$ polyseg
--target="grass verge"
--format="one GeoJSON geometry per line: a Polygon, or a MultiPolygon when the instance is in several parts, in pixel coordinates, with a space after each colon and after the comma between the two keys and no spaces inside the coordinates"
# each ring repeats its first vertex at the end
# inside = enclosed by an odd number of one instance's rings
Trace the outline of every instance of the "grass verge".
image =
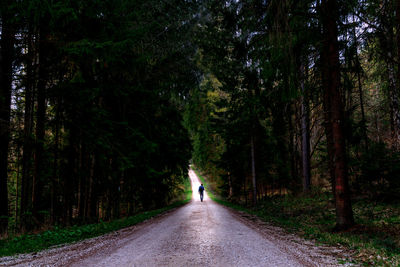
{"type": "Polygon", "coordinates": [[[6,239],[0,240],[0,256],[8,256],[16,254],[34,252],[46,249],[53,246],[74,242],[89,238],[98,236],[137,224],[151,218],[164,212],[183,205],[189,202],[192,194],[189,179],[185,179],[184,186],[184,196],[183,200],[177,201],[170,205],[163,208],[140,213],[133,216],[107,222],[64,228],[54,227],[54,229],[45,231],[38,234],[28,234],[12,237],[6,239]]]}
{"type": "MultiPolygon", "coordinates": [[[[369,200],[353,200],[353,209],[356,225],[347,231],[336,233],[332,232],[336,218],[334,205],[332,199],[331,193],[325,193],[318,191],[313,191],[310,195],[290,196],[277,196],[269,198],[259,202],[258,206],[254,207],[246,207],[243,205],[232,203],[220,198],[209,192],[208,193],[211,199],[223,205],[257,216],[263,220],[286,229],[288,231],[299,235],[305,238],[314,240],[318,243],[326,244],[334,246],[342,246],[354,251],[353,258],[359,264],[366,266],[400,266],[400,204],[394,204],[374,202],[369,200]]],[[[201,180],[207,186],[206,178],[200,174],[198,170],[194,170],[201,180]]]]}

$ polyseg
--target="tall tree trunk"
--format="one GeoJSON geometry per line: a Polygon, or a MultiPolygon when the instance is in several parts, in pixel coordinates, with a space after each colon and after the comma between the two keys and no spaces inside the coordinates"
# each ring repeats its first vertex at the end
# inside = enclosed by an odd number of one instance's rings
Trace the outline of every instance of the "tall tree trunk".
{"type": "Polygon", "coordinates": [[[94,182],[95,166],[96,168],[95,161],[95,155],[94,153],[91,157],[90,170],[89,179],[88,192],[86,196],[86,213],[85,217],[89,219],[92,223],[96,217],[96,200],[94,196],[94,182]]]}
{"type": "Polygon", "coordinates": [[[8,217],[9,213],[8,206],[8,192],[7,188],[8,174],[8,158],[10,134],[10,117],[11,99],[13,63],[14,45],[14,31],[11,22],[12,16],[6,10],[1,13],[2,25],[1,40],[0,86],[0,233],[6,232],[8,227],[8,217]]]}
{"type": "MultiPolygon", "coordinates": [[[[14,221],[15,219],[14,231],[18,231],[19,219],[19,204],[20,194],[21,172],[20,168],[21,158],[21,142],[17,142],[16,149],[17,158],[16,159],[16,180],[15,205],[15,210],[14,217],[15,215],[14,221]]],[[[21,132],[21,116],[19,115],[16,123],[18,124],[17,129],[18,132],[21,132]]]]}
{"type": "Polygon", "coordinates": [[[338,10],[336,0],[322,0],[321,5],[321,14],[323,30],[323,45],[322,52],[325,61],[323,62],[325,87],[324,87],[327,103],[329,104],[328,115],[330,120],[326,123],[331,125],[331,131],[333,143],[332,149],[334,158],[333,166],[334,166],[336,217],[336,229],[340,230],[348,228],[354,224],[353,214],[351,204],[348,182],[348,175],[346,155],[345,138],[343,127],[344,119],[343,105],[340,90],[340,68],[338,42],[338,33],[337,24],[338,10]]]}
{"type": "MultiPolygon", "coordinates": [[[[395,44],[393,28],[393,23],[391,19],[394,13],[393,6],[393,2],[390,0],[384,0],[383,4],[385,7],[382,14],[380,23],[384,26],[384,31],[380,39],[381,44],[383,53],[387,53],[384,57],[386,64],[386,72],[388,84],[388,95],[390,106],[391,127],[392,139],[392,147],[395,149],[399,149],[400,141],[400,99],[398,87],[400,81],[396,81],[395,59],[394,55],[395,53],[395,44]]],[[[396,15],[396,22],[397,20],[397,13],[396,15]]],[[[396,5],[396,11],[397,9],[397,3],[396,5]]]]}
{"type": "Polygon", "coordinates": [[[357,72],[358,85],[359,93],[360,104],[362,123],[362,128],[365,145],[365,149],[368,153],[369,145],[369,144],[367,132],[367,127],[365,114],[364,103],[363,91],[362,87],[361,78],[361,68],[360,63],[358,57],[358,53],[357,56],[357,65],[358,63],[357,72]]]}
{"type": "MultiPolygon", "coordinates": [[[[355,44],[356,52],[355,57],[356,55],[356,60],[357,78],[359,93],[360,107],[361,111],[362,127],[363,136],[365,144],[365,149],[368,154],[369,144],[367,132],[367,129],[365,113],[364,104],[363,90],[361,80],[361,73],[362,69],[361,64],[359,57],[358,50],[358,39],[356,33],[356,29],[354,26],[353,31],[353,36],[355,44]]],[[[353,14],[353,21],[355,21],[355,17],[353,14]]]]}
{"type": "MultiPolygon", "coordinates": [[[[331,184],[331,188],[333,193],[333,197],[335,198],[335,173],[334,162],[333,141],[332,132],[331,117],[330,106],[329,95],[325,89],[323,96],[323,100],[324,122],[325,134],[327,145],[328,166],[329,172],[329,179],[331,184]]],[[[325,73],[329,70],[323,66],[328,61],[326,53],[322,50],[320,59],[321,61],[320,63],[322,71],[322,75],[321,79],[323,88],[327,88],[329,85],[329,81],[327,81],[328,73],[325,73]]],[[[321,1],[319,0],[317,2],[317,9],[321,11],[321,1]]],[[[319,30],[322,34],[323,28],[322,22],[320,20],[319,26],[319,30]]]]}
{"type": "Polygon", "coordinates": [[[58,97],[55,117],[54,134],[54,148],[53,171],[53,177],[51,181],[51,203],[50,207],[51,223],[52,224],[56,223],[59,217],[60,217],[58,201],[57,202],[58,197],[56,188],[58,187],[59,181],[59,155],[60,129],[61,99],[58,97]]]}
{"type": "Polygon", "coordinates": [[[32,178],[31,174],[32,160],[32,154],[33,142],[32,138],[33,126],[33,102],[34,94],[33,90],[34,78],[34,62],[35,54],[33,43],[33,30],[32,23],[29,23],[28,38],[27,43],[28,53],[26,65],[26,75],[25,98],[24,126],[23,137],[22,173],[21,186],[21,206],[20,210],[21,226],[21,231],[27,231],[31,230],[31,216],[30,216],[32,208],[32,178]]]}
{"type": "MultiPolygon", "coordinates": [[[[397,107],[400,108],[399,106],[399,102],[400,82],[400,1],[398,0],[394,2],[396,2],[396,31],[397,37],[396,35],[397,43],[397,87],[395,88],[394,89],[396,93],[397,99],[397,107]]],[[[397,140],[400,144],[400,112],[398,108],[396,115],[396,122],[398,134],[397,133],[398,140],[397,140]]]]}
{"type": "Polygon", "coordinates": [[[19,167],[20,159],[20,148],[18,144],[17,148],[17,152],[16,167],[16,182],[15,203],[15,219],[15,224],[14,228],[16,231],[16,226],[18,225],[19,221],[18,214],[19,216],[18,210],[19,204],[20,186],[20,165],[19,167]]]}
{"type": "Polygon", "coordinates": [[[45,175],[44,170],[44,159],[45,125],[46,103],[46,94],[47,72],[46,64],[47,56],[47,31],[45,25],[47,22],[43,21],[40,26],[39,41],[39,64],[37,90],[37,109],[36,132],[35,155],[35,162],[33,186],[33,213],[36,223],[42,224],[44,219],[40,211],[44,209],[45,202],[43,199],[43,188],[45,175]]]}
{"type": "Polygon", "coordinates": [[[230,200],[233,196],[233,191],[232,180],[230,172],[227,173],[228,179],[229,189],[229,193],[228,197],[230,200]]]}
{"type": "Polygon", "coordinates": [[[290,156],[288,147],[289,145],[286,138],[287,134],[287,127],[284,114],[286,113],[284,107],[284,103],[280,102],[276,106],[271,109],[272,111],[273,123],[272,121],[273,134],[276,139],[276,150],[278,160],[277,165],[277,174],[278,180],[275,179],[275,176],[273,176],[273,186],[276,188],[272,191],[274,192],[283,184],[287,184],[290,180],[290,175],[288,167],[290,163],[289,162],[288,156],[290,156]]]}
{"type": "Polygon", "coordinates": [[[244,176],[245,177],[244,179],[243,190],[245,198],[245,204],[247,207],[248,203],[248,199],[247,188],[246,183],[247,185],[247,178],[248,177],[244,176]]]}
{"type": "Polygon", "coordinates": [[[256,153],[255,148],[256,138],[258,131],[258,120],[256,110],[256,103],[255,99],[259,98],[260,92],[260,88],[259,88],[257,75],[253,72],[248,72],[246,75],[247,80],[248,92],[248,97],[254,100],[250,108],[251,110],[251,121],[250,144],[250,151],[251,167],[252,189],[252,197],[253,205],[257,205],[257,188],[256,165],[256,153]]]}
{"type": "MultiPolygon", "coordinates": [[[[295,138],[296,134],[296,126],[293,120],[292,115],[292,104],[288,103],[287,109],[288,109],[286,113],[287,115],[288,124],[289,140],[289,144],[288,148],[289,152],[290,159],[289,157],[290,163],[290,180],[292,181],[296,181],[298,177],[297,160],[297,151],[295,138]]],[[[284,186],[287,187],[290,182],[290,181],[286,181],[287,184],[284,186]]],[[[295,107],[294,108],[294,112],[296,112],[295,107]]],[[[281,186],[283,185],[282,183],[281,186]]]]}
{"type": "MultiPolygon", "coordinates": [[[[85,219],[85,195],[87,184],[87,171],[86,158],[87,160],[86,146],[82,140],[82,137],[81,139],[81,144],[79,148],[79,165],[78,169],[79,175],[78,174],[79,179],[78,190],[78,214],[79,220],[82,220],[82,223],[85,219]]],[[[82,136],[82,130],[81,132],[81,138],[82,136]]]]}
{"type": "Polygon", "coordinates": [[[255,160],[255,149],[254,138],[254,134],[252,134],[251,139],[251,164],[252,176],[253,194],[253,203],[254,205],[257,204],[257,190],[256,177],[255,160]]]}
{"type": "Polygon", "coordinates": [[[64,205],[63,210],[63,223],[66,225],[70,225],[72,221],[72,211],[74,195],[74,181],[77,175],[77,171],[76,169],[78,154],[77,148],[77,144],[79,143],[77,126],[75,125],[76,121],[76,115],[74,111],[71,115],[69,125],[69,137],[68,152],[67,169],[64,175],[63,180],[64,189],[63,192],[64,205]]]}
{"type": "Polygon", "coordinates": [[[121,177],[122,172],[115,172],[116,176],[115,178],[114,176],[115,181],[113,186],[114,188],[113,200],[112,213],[112,219],[118,219],[120,216],[120,211],[121,193],[120,188],[122,176],[121,177]]]}
{"type": "Polygon", "coordinates": [[[310,143],[309,120],[309,107],[307,93],[305,89],[305,82],[306,76],[305,65],[301,63],[300,70],[300,85],[302,93],[301,106],[301,121],[302,143],[302,161],[303,183],[303,192],[308,193],[311,188],[311,183],[310,160],[310,143]]]}
{"type": "Polygon", "coordinates": [[[395,74],[394,63],[393,63],[389,61],[393,60],[392,55],[392,54],[389,50],[388,55],[389,59],[387,63],[387,72],[389,84],[389,93],[391,112],[391,128],[392,132],[393,146],[395,149],[399,149],[400,139],[400,113],[399,96],[397,90],[397,84],[395,78],[395,74]]]}

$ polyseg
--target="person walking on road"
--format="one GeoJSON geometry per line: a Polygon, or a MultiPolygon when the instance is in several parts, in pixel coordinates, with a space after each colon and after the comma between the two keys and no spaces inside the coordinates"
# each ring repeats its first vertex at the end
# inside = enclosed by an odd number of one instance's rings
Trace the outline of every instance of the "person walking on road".
{"type": "Polygon", "coordinates": [[[205,189],[202,183],[199,187],[198,191],[200,195],[200,199],[202,203],[203,202],[204,192],[205,189]]]}

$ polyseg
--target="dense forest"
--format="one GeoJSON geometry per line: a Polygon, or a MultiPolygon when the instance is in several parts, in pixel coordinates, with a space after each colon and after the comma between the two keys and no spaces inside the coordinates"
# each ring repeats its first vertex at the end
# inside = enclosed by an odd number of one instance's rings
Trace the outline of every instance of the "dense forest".
{"type": "Polygon", "coordinates": [[[188,36],[193,26],[194,4],[178,1],[68,1],[10,1],[1,7],[2,36],[1,41],[1,128],[1,154],[0,175],[2,230],[7,230],[7,223],[19,231],[28,231],[50,224],[67,225],[94,222],[127,216],[141,210],[163,206],[173,198],[177,187],[186,176],[190,157],[190,139],[182,124],[183,101],[191,88],[195,87],[199,78],[195,71],[193,56],[195,49],[188,36]]]}
{"type": "Polygon", "coordinates": [[[50,225],[73,225],[115,219],[166,205],[176,197],[186,176],[190,160],[207,175],[218,193],[234,202],[256,205],[261,199],[286,194],[307,194],[316,189],[332,192],[336,211],[336,229],[346,229],[354,224],[351,199],[359,196],[386,202],[399,199],[400,179],[400,2],[391,0],[303,0],[232,0],[228,1],[206,0],[68,0],[5,0],[0,7],[1,36],[0,47],[0,232],[24,232],[50,225]]]}
{"type": "Polygon", "coordinates": [[[201,169],[208,173],[217,191],[235,202],[254,204],[263,199],[285,194],[308,194],[314,190],[331,191],[336,209],[336,230],[346,229],[354,224],[351,198],[365,198],[377,201],[391,201],[399,199],[400,179],[400,119],[399,114],[400,70],[400,1],[336,1],[332,0],[302,1],[279,1],[208,1],[203,7],[204,17],[197,30],[199,64],[203,77],[199,86],[191,91],[190,103],[185,112],[185,121],[193,142],[193,161],[201,169]]]}

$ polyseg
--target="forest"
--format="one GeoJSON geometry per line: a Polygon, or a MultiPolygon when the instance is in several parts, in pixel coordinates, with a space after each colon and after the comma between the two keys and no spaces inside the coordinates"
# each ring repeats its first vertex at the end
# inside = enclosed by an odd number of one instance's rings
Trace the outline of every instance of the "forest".
{"type": "Polygon", "coordinates": [[[24,233],[56,225],[64,226],[79,225],[122,218],[144,211],[166,206],[180,196],[190,163],[207,176],[214,191],[231,202],[254,207],[265,199],[289,195],[311,195],[316,191],[328,192],[335,209],[335,230],[345,230],[355,225],[352,203],[358,199],[387,203],[399,201],[400,182],[400,0],[226,0],[67,0],[4,0],[0,8],[1,37],[0,44],[0,231],[2,236],[8,233],[24,233]]]}

